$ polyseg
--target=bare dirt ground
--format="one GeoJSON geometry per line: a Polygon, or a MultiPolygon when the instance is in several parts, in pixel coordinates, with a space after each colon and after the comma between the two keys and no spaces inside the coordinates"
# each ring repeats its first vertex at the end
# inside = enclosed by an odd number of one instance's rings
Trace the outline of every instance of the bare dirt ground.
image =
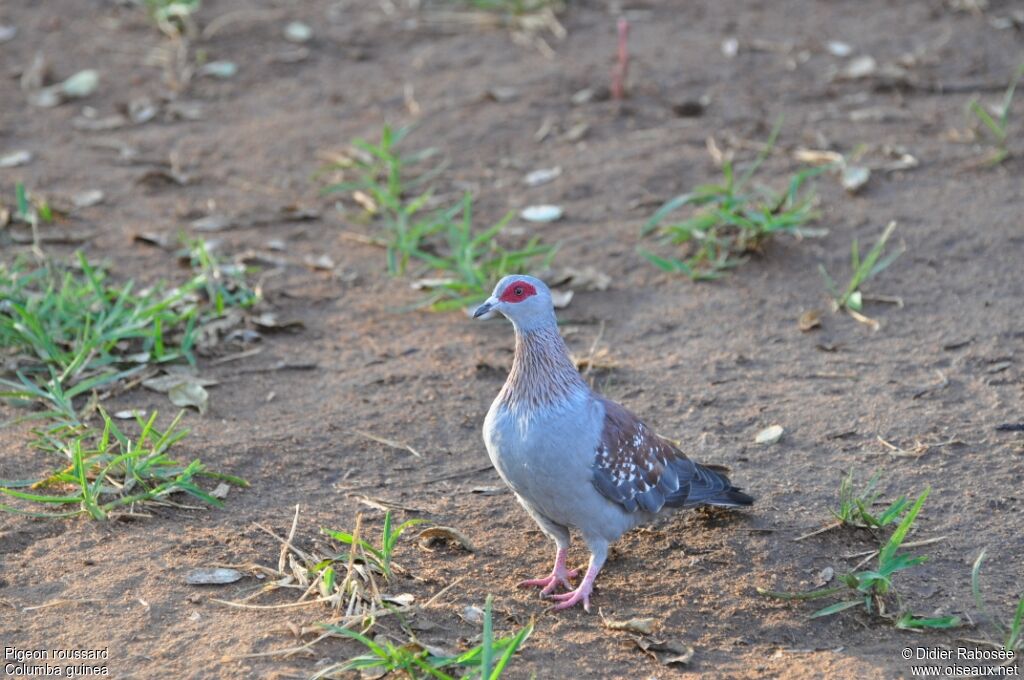
{"type": "MultiPolygon", "coordinates": [[[[1006,614],[1024,589],[1024,443],[996,426],[1022,420],[1023,162],[1017,157],[992,170],[970,166],[985,149],[953,139],[949,131],[966,129],[965,103],[976,94],[994,102],[1024,55],[1021,27],[998,28],[1017,4],[992,0],[984,13],[962,12],[939,0],[627,3],[634,60],[626,101],[570,102],[580,89],[608,85],[617,17],[604,2],[569,2],[564,41],[543,33],[554,54],[515,42],[507,30],[468,26],[441,30],[401,3],[356,2],[207,0],[197,16],[200,27],[234,11],[245,12],[196,46],[240,66],[231,79],[197,78],[178,99],[200,107],[198,120],[167,119],[109,131],[82,131],[71,125],[84,103],[109,116],[135,98],[165,92],[160,66],[147,65],[147,55],[166,41],[138,9],[103,0],[4,1],[0,21],[20,31],[0,48],[0,152],[29,148],[36,158],[26,166],[0,170],[0,195],[11,197],[18,180],[53,199],[101,188],[105,203],[76,211],[60,228],[82,242],[47,246],[52,255],[80,249],[125,279],[181,278],[174,253],[132,241],[139,231],[176,236],[191,220],[210,213],[272,218],[218,233],[226,253],[265,249],[268,239],[283,239],[296,265],[264,283],[267,300],[305,329],[269,335],[254,358],[200,368],[218,381],[206,416],[188,413],[187,455],[249,480],[252,488],[232,491],[223,510],[152,509],[153,518],[130,522],[50,521],[0,515],[0,641],[15,647],[109,648],[111,674],[122,678],[303,677],[361,651],[354,643],[333,638],[291,658],[243,656],[301,644],[289,628],[325,619],[330,612],[311,609],[242,612],[209,602],[209,596],[238,600],[260,584],[254,577],[211,591],[184,585],[187,570],[217,563],[275,563],[279,545],[253,523],[285,533],[300,503],[299,545],[312,545],[320,527],[351,528],[359,511],[376,528],[383,515],[359,498],[408,508],[397,513],[459,528],[477,549],[426,551],[404,538],[395,557],[407,570],[388,589],[424,600],[460,578],[421,618],[433,623],[424,640],[457,648],[479,632],[461,613],[493,593],[501,632],[536,619],[536,630],[514,662],[509,677],[904,677],[911,673],[899,650],[985,636],[985,629],[918,634],[896,630],[856,611],[809,621],[810,607],[763,599],[755,588],[808,589],[825,566],[843,574],[872,543],[861,531],[836,531],[793,542],[828,521],[844,471],[881,469],[883,498],[933,489],[912,538],[945,539],[921,549],[932,558],[896,587],[915,612],[977,616],[970,594],[970,564],[988,546],[984,585],[993,609],[1006,614]],[[481,421],[511,362],[512,332],[506,323],[471,323],[462,313],[395,312],[418,297],[406,278],[388,278],[380,249],[348,240],[342,232],[373,232],[318,194],[319,153],[378,135],[384,121],[415,125],[408,147],[436,146],[451,163],[439,182],[448,190],[474,189],[484,222],[529,204],[558,203],[567,217],[548,226],[515,224],[560,245],[556,266],[593,266],[613,277],[608,291],[580,292],[562,315],[570,348],[584,354],[599,332],[614,368],[598,375],[598,385],[703,461],[731,466],[733,479],[759,500],[748,514],[687,513],[623,538],[601,575],[592,612],[556,612],[514,583],[547,571],[552,548],[508,493],[470,493],[476,487],[501,486],[481,444],[481,421]],[[794,148],[902,146],[921,163],[909,171],[876,172],[860,195],[849,196],[828,176],[817,183],[826,238],[799,241],[783,238],[719,283],[697,284],[662,274],[635,254],[640,225],[663,200],[719,176],[704,142],[709,137],[748,160],[780,114],[786,118],[766,175],[789,176],[794,148]],[[850,240],[871,241],[893,219],[908,251],[868,289],[902,298],[905,306],[872,305],[878,333],[846,316],[825,314],[822,330],[801,333],[799,314],[827,303],[817,264],[846,276],[850,240]],[[26,105],[14,79],[40,50],[61,78],[88,67],[102,74],[98,92],[86,101],[43,110],[26,105]],[[598,608],[608,617],[654,616],[663,636],[694,647],[690,665],[663,667],[601,624],[598,608]],[[906,62],[910,81],[832,79],[847,61],[828,53],[828,40],[844,41],[883,64],[906,62]],[[118,157],[127,146],[147,162],[173,161],[193,179],[184,186],[139,181],[154,166],[118,157]],[[307,58],[291,63],[280,30],[292,18],[315,28],[307,58]],[[544,187],[525,188],[524,173],[558,164],[563,175],[544,187]],[[272,216],[293,203],[318,209],[321,218],[296,223],[272,216]],[[422,459],[352,433],[360,429],[411,444],[422,459]],[[776,422],[787,430],[777,446],[754,445],[756,432],[776,422]],[[680,117],[674,106],[708,96],[702,116],[680,117]],[[302,258],[325,254],[337,264],[331,272],[303,267],[302,258]],[[877,437],[907,449],[929,444],[918,456],[894,456],[877,437]],[[487,98],[495,86],[516,89],[509,102],[487,98]],[[270,370],[281,362],[317,364],[315,370],[270,370]],[[577,142],[564,136],[578,122],[590,126],[577,142]],[[739,53],[729,58],[720,45],[735,36],[739,53]],[[543,142],[534,137],[546,119],[554,127],[543,142]]],[[[51,461],[28,447],[27,425],[0,430],[0,479],[39,475],[51,461]]],[[[173,411],[163,395],[139,389],[115,398],[109,407],[173,411]]],[[[2,240],[4,262],[28,247],[2,240]]],[[[570,562],[584,564],[587,554],[576,545],[570,562]]],[[[0,421],[18,414],[0,405],[0,421]]]]}

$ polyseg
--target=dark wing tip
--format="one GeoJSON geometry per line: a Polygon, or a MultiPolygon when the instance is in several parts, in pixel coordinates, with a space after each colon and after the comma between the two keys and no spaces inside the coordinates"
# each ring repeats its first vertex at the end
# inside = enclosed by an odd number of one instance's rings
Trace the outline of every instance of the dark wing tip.
{"type": "Polygon", "coordinates": [[[755,499],[742,491],[731,483],[728,477],[713,466],[707,466],[695,463],[687,459],[676,459],[675,464],[681,477],[689,477],[688,488],[670,496],[667,500],[668,505],[676,507],[690,507],[702,505],[711,505],[721,507],[734,507],[751,506],[755,499]]]}
{"type": "Polygon", "coordinates": [[[707,504],[722,507],[744,507],[754,505],[755,498],[745,493],[736,487],[733,487],[715,497],[706,501],[707,504]]]}

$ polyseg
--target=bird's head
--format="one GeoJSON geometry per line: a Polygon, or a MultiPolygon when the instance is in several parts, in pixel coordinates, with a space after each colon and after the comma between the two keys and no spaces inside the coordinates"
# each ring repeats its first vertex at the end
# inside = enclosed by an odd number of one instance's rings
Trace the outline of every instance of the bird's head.
{"type": "Polygon", "coordinates": [[[497,283],[491,296],[475,310],[473,317],[478,318],[493,312],[499,312],[505,316],[521,331],[527,331],[556,323],[550,290],[544,282],[537,278],[525,275],[511,275],[503,278],[497,283]]]}

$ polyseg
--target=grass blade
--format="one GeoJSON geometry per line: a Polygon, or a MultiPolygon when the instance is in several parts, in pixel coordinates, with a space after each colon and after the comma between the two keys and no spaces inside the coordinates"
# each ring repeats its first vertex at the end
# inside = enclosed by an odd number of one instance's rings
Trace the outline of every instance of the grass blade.
{"type": "Polygon", "coordinates": [[[852,600],[848,601],[842,601],[818,610],[812,614],[811,614],[809,618],[817,618],[832,615],[853,607],[859,606],[863,604],[862,600],[852,600]]]}
{"type": "Polygon", "coordinates": [[[493,655],[493,623],[492,618],[493,600],[493,596],[487,595],[485,602],[481,648],[481,678],[489,680],[492,678],[493,655]]]}

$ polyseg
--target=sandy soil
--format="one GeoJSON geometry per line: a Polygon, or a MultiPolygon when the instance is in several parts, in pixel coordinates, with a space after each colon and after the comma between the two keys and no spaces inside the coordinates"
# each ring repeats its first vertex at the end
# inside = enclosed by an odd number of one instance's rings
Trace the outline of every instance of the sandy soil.
{"type": "MultiPolygon", "coordinates": [[[[994,169],[971,169],[983,146],[955,141],[949,131],[966,129],[965,105],[976,93],[994,102],[1024,53],[1021,29],[993,27],[1017,5],[993,0],[986,14],[957,12],[941,1],[629,3],[633,63],[628,100],[571,104],[575,91],[607,86],[614,51],[615,15],[603,2],[569,2],[565,40],[542,34],[554,52],[517,44],[506,30],[474,27],[440,30],[419,12],[383,3],[206,1],[197,18],[201,27],[235,10],[251,11],[196,44],[212,58],[235,61],[240,71],[227,81],[198,77],[178,99],[201,107],[199,120],[166,119],[110,131],[75,130],[82,103],[31,109],[9,76],[0,96],[0,152],[29,148],[33,163],[0,171],[0,195],[10,197],[18,180],[56,200],[87,189],[102,189],[105,203],[75,212],[62,228],[83,242],[49,247],[53,254],[80,250],[111,263],[118,278],[182,278],[174,253],[132,241],[137,232],[175,235],[193,219],[210,213],[270,218],[213,235],[233,254],[283,238],[295,265],[266,282],[267,302],[306,325],[300,332],[268,335],[254,358],[200,368],[218,380],[207,415],[187,414],[186,456],[250,480],[251,489],[231,491],[224,510],[152,509],[153,518],[133,522],[45,521],[0,515],[0,641],[21,648],[108,648],[110,673],[118,677],[303,677],[359,651],[353,643],[331,639],[290,658],[240,656],[301,644],[289,628],[325,619],[326,610],[237,611],[207,600],[242,598],[260,583],[252,576],[213,592],[184,585],[187,570],[217,563],[277,563],[278,544],[253,523],[286,533],[296,504],[302,505],[296,544],[312,546],[321,526],[379,525],[382,514],[361,496],[466,533],[477,551],[423,550],[404,538],[396,558],[409,570],[389,587],[425,600],[458,578],[458,584],[422,615],[425,641],[457,648],[479,632],[459,614],[493,593],[502,632],[536,618],[536,631],[514,663],[510,677],[904,677],[911,673],[899,650],[985,636],[987,628],[920,635],[895,630],[857,612],[809,621],[810,606],[767,601],[755,588],[809,588],[825,566],[843,574],[872,543],[864,532],[836,531],[793,542],[828,521],[843,472],[881,470],[884,498],[933,488],[913,538],[945,538],[923,549],[932,558],[896,586],[914,611],[976,616],[969,585],[972,560],[988,546],[984,585],[993,609],[1007,613],[1024,588],[1022,435],[995,429],[1022,420],[1023,164],[1017,157],[994,169]],[[735,481],[759,499],[751,513],[681,513],[623,538],[600,577],[594,612],[549,613],[544,602],[513,585],[548,570],[551,548],[508,493],[478,494],[471,489],[501,485],[481,446],[480,423],[511,362],[512,330],[502,322],[472,324],[462,313],[395,312],[418,297],[405,279],[388,278],[380,250],[345,238],[345,232],[373,232],[318,194],[318,154],[378,133],[384,120],[417,126],[408,148],[437,147],[451,163],[439,181],[443,191],[475,190],[481,221],[536,202],[564,205],[566,219],[546,226],[514,225],[560,244],[556,266],[594,266],[613,277],[608,291],[581,291],[561,315],[571,349],[584,354],[599,334],[614,368],[597,375],[597,385],[705,462],[729,465],[735,481]],[[876,171],[862,194],[849,197],[831,177],[818,181],[825,239],[780,239],[720,283],[695,285],[660,273],[635,254],[639,227],[661,201],[719,175],[704,143],[708,137],[747,160],[781,113],[785,119],[778,149],[765,165],[765,177],[785,177],[798,167],[788,152],[795,148],[903,146],[920,164],[907,171],[876,171]],[[908,251],[867,290],[901,297],[905,306],[871,305],[881,331],[827,312],[819,331],[802,334],[796,320],[805,310],[827,306],[818,264],[845,276],[851,238],[869,243],[893,219],[908,251]],[[609,617],[654,616],[662,636],[694,647],[689,666],[663,668],[623,635],[603,629],[597,608],[609,617]],[[825,49],[826,40],[842,40],[882,64],[906,62],[910,81],[831,79],[847,62],[825,49]],[[307,58],[290,64],[281,27],[293,18],[315,27],[307,58]],[[194,179],[184,186],[139,182],[152,167],[171,158],[194,179]],[[534,189],[521,184],[526,171],[556,165],[564,171],[556,181],[534,189]],[[300,223],[273,217],[293,203],[318,209],[321,218],[300,223]],[[787,428],[779,445],[756,446],[754,434],[772,423],[787,428]],[[355,429],[409,443],[423,458],[365,439],[355,429]],[[323,253],[337,264],[329,273],[301,266],[303,257],[323,253]],[[708,96],[703,115],[680,118],[677,105],[708,96]],[[919,457],[893,456],[878,438],[906,448],[931,444],[919,457]],[[280,362],[316,363],[316,370],[271,370],[280,362]],[[511,102],[486,97],[493,87],[515,88],[511,102]],[[579,122],[590,126],[578,142],[564,134],[579,122]],[[740,51],[730,59],[720,45],[733,36],[740,51]],[[553,130],[541,143],[533,138],[546,119],[553,130]],[[139,151],[135,162],[118,157],[125,145],[139,151]]],[[[41,50],[61,78],[88,66],[101,72],[100,90],[85,102],[106,117],[142,94],[157,99],[167,88],[146,55],[167,42],[137,10],[103,0],[9,0],[0,6],[0,22],[18,26],[18,36],[0,47],[0,75],[15,76],[41,50]]],[[[0,479],[40,474],[51,461],[29,448],[25,427],[0,429],[0,479]]],[[[138,389],[116,398],[110,407],[156,409],[169,419],[173,408],[158,394],[138,389]]],[[[4,262],[26,250],[0,235],[4,262]]],[[[587,554],[577,545],[570,562],[584,564],[587,554]]],[[[0,420],[18,414],[0,405],[0,420]]]]}

